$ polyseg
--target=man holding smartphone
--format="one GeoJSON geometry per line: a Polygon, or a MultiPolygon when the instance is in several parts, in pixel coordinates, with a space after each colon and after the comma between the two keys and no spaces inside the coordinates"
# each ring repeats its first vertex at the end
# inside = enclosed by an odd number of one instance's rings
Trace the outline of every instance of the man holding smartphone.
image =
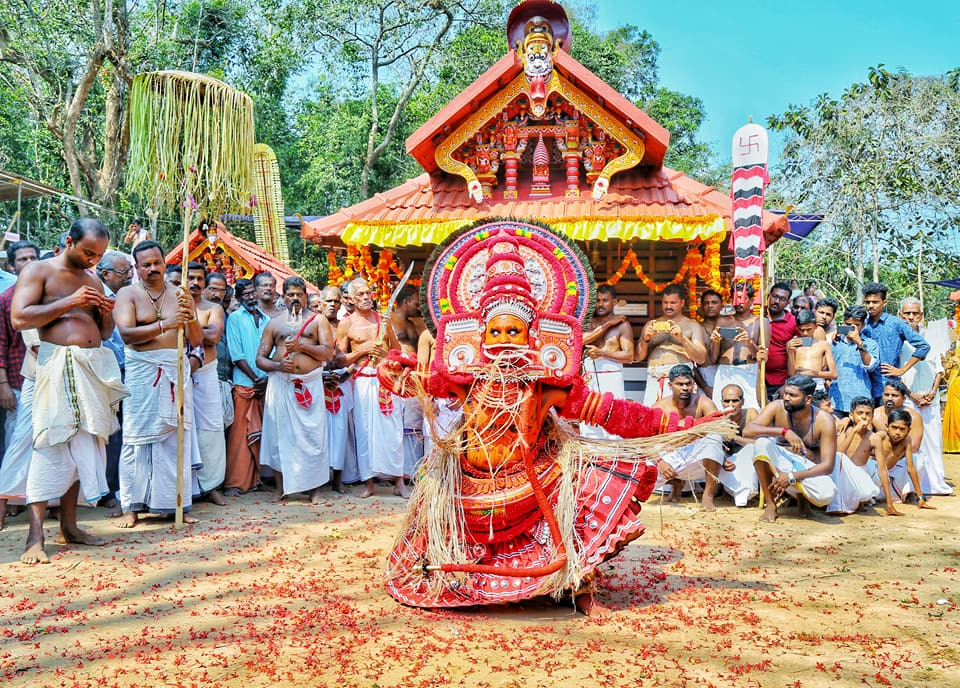
{"type": "Polygon", "coordinates": [[[832,338],[832,351],[837,369],[837,379],[830,389],[830,397],[834,404],[835,414],[842,418],[846,418],[853,409],[851,405],[854,399],[860,397],[872,398],[870,374],[879,366],[879,348],[876,342],[869,338],[860,335],[867,317],[867,310],[862,306],[855,305],[848,308],[844,313],[844,324],[838,325],[832,338]]]}
{"type": "MultiPolygon", "coordinates": [[[[761,350],[760,341],[761,327],[768,327],[765,320],[753,314],[752,309],[755,293],[753,285],[748,282],[741,282],[735,285],[733,299],[734,315],[721,317],[717,322],[717,326],[710,333],[708,345],[718,364],[713,389],[713,402],[719,406],[723,403],[722,391],[726,385],[736,385],[743,391],[743,408],[759,410],[757,389],[758,367],[758,354],[761,350]]],[[[770,337],[768,328],[766,336],[768,342],[770,337]]]]}
{"type": "Polygon", "coordinates": [[[674,284],[666,287],[661,294],[661,307],[662,315],[647,322],[637,345],[636,361],[647,361],[647,377],[643,405],[652,406],[657,400],[673,395],[667,380],[672,367],[681,363],[702,365],[707,354],[702,330],[697,322],[683,314],[686,303],[686,291],[681,285],[674,284]]]}
{"type": "MultiPolygon", "coordinates": [[[[632,362],[634,357],[634,346],[632,328],[625,317],[614,313],[617,297],[615,288],[611,285],[600,285],[597,289],[595,311],[588,330],[583,334],[583,370],[588,379],[589,389],[603,393],[610,391],[615,398],[625,399],[625,391],[623,375],[623,364],[632,362]]],[[[612,439],[617,437],[597,426],[581,424],[580,429],[582,435],[590,438],[612,439]]]]}

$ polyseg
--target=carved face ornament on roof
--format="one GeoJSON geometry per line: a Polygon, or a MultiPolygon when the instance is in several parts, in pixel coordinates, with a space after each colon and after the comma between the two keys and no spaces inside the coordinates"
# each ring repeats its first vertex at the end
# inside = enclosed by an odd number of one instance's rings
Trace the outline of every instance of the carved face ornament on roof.
{"type": "Polygon", "coordinates": [[[531,102],[531,108],[534,116],[539,117],[545,113],[546,107],[546,89],[547,83],[553,70],[553,56],[556,46],[551,25],[547,19],[537,16],[528,20],[525,26],[525,34],[522,50],[518,50],[524,65],[524,72],[530,85],[529,93],[531,102]]]}

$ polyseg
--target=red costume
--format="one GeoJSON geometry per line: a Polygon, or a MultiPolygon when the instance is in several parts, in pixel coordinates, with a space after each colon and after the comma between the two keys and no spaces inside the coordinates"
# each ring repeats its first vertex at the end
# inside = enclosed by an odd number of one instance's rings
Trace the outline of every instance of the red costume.
{"type": "MultiPolygon", "coordinates": [[[[402,603],[428,608],[510,602],[545,594],[557,597],[575,592],[594,575],[597,566],[644,532],[638,516],[657,479],[656,465],[643,459],[718,428],[707,426],[663,436],[683,428],[677,415],[588,390],[579,373],[583,316],[590,311],[592,274],[576,248],[548,230],[525,223],[502,221],[466,229],[437,248],[425,272],[425,299],[437,332],[436,352],[424,389],[434,398],[456,398],[464,407],[464,422],[447,438],[438,438],[436,448],[425,460],[406,519],[388,561],[388,592],[402,603]],[[580,439],[568,420],[598,425],[626,439],[614,442],[580,439]],[[628,439],[659,435],[650,441],[628,439]]],[[[380,367],[381,383],[404,395],[424,388],[410,380],[413,362],[394,352],[380,367]]]]}

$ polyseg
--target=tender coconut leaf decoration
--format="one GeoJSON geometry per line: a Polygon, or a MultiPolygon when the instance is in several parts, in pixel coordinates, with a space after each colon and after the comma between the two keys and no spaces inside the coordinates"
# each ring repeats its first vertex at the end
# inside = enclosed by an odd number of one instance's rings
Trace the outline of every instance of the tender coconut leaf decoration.
{"type": "Polygon", "coordinates": [[[253,179],[254,201],[252,205],[256,241],[263,248],[284,263],[289,263],[289,257],[286,230],[284,219],[284,208],[278,162],[273,150],[267,144],[257,143],[253,149],[254,163],[253,179]]]}
{"type": "Polygon", "coordinates": [[[154,213],[170,213],[176,204],[192,196],[201,214],[210,217],[247,207],[251,196],[254,135],[253,101],[249,96],[218,80],[205,75],[181,71],[161,71],[137,75],[132,82],[130,102],[131,135],[127,175],[127,187],[143,199],[154,213]]]}

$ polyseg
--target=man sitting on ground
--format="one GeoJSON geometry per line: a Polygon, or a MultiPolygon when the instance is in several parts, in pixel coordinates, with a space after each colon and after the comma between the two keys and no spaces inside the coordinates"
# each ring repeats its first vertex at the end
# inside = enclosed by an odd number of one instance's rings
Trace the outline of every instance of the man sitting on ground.
{"type": "MultiPolygon", "coordinates": [[[[671,489],[671,503],[679,503],[683,482],[706,479],[706,483],[701,502],[704,511],[715,511],[714,500],[720,469],[734,470],[734,462],[724,459],[721,437],[709,435],[676,450],[668,452],[659,459],[660,483],[669,482],[671,489]]],[[[694,391],[695,385],[693,369],[684,363],[672,367],[669,374],[671,396],[660,399],[653,406],[668,412],[677,412],[681,418],[691,417],[698,419],[717,411],[716,407],[708,397],[694,391]]]]}
{"type": "Polygon", "coordinates": [[[778,517],[777,499],[786,493],[796,497],[802,514],[809,514],[809,503],[823,507],[829,505],[835,496],[836,488],[830,476],[836,460],[836,428],[833,416],[813,409],[812,397],[816,387],[815,381],[809,375],[794,375],[786,380],[781,389],[781,399],[768,403],[755,420],[745,425],[744,436],[756,438],[754,463],[766,504],[762,520],[773,523],[778,517]]]}
{"type": "Polygon", "coordinates": [[[736,384],[728,384],[721,391],[723,410],[733,409],[733,413],[728,418],[738,425],[738,434],[724,441],[725,468],[731,461],[736,465],[733,470],[722,470],[719,474],[719,479],[724,488],[734,499],[736,506],[743,507],[758,494],[758,479],[753,463],[755,440],[743,436],[746,424],[756,419],[758,412],[755,408],[744,409],[745,391],[736,384]]]}

